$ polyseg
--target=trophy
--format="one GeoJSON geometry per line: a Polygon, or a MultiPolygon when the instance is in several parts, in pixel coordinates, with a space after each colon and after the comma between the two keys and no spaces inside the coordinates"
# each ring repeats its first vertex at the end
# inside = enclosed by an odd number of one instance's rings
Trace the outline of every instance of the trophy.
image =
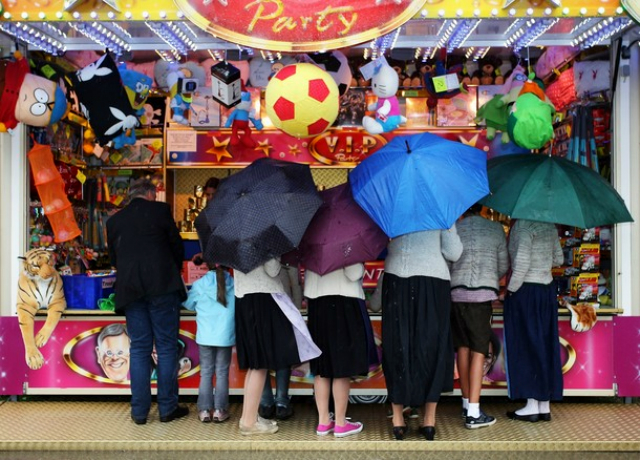
{"type": "Polygon", "coordinates": [[[195,232],[195,220],[206,204],[206,199],[204,195],[204,187],[201,185],[196,185],[194,188],[193,196],[188,197],[188,204],[183,216],[184,220],[180,222],[180,230],[183,232],[195,232]]]}

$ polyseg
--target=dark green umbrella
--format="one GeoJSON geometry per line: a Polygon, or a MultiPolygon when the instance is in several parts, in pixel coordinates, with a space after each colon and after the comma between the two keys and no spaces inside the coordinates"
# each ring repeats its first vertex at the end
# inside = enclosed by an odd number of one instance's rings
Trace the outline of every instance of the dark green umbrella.
{"type": "Polygon", "coordinates": [[[623,200],[614,188],[596,172],[584,166],[560,157],[536,154],[515,154],[491,159],[487,163],[487,169],[491,194],[481,200],[484,205],[509,216],[514,219],[522,219],[568,225],[583,228],[588,228],[624,222],[634,221],[623,200]]]}

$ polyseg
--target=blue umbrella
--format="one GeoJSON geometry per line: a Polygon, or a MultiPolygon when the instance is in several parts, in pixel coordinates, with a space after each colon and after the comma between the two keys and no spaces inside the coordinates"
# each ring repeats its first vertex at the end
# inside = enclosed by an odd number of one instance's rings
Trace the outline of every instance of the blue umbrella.
{"type": "Polygon", "coordinates": [[[385,146],[359,164],[351,173],[349,178],[355,200],[383,230],[390,238],[417,231],[450,228],[468,208],[489,193],[486,165],[486,154],[479,149],[432,134],[423,133],[414,135],[395,137],[385,146]]]}

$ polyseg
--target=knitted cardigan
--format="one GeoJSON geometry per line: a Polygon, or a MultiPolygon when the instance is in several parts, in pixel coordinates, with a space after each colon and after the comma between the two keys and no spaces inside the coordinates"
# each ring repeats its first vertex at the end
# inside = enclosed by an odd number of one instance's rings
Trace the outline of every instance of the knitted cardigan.
{"type": "Polygon", "coordinates": [[[514,225],[510,232],[508,247],[511,259],[512,273],[507,289],[512,292],[517,291],[525,282],[529,283],[548,284],[553,280],[551,272],[552,267],[559,266],[563,263],[563,253],[559,240],[557,230],[554,224],[541,222],[537,222],[519,219],[514,225]]]}
{"type": "Polygon", "coordinates": [[[489,289],[497,292],[499,288],[499,281],[507,272],[509,265],[509,260],[506,237],[501,223],[491,221],[477,215],[473,215],[463,219],[457,223],[457,231],[462,243],[463,249],[461,257],[451,265],[451,288],[482,289],[489,289]]]}
{"type": "Polygon", "coordinates": [[[462,244],[454,226],[448,230],[430,230],[411,233],[400,236],[391,240],[388,246],[388,254],[385,261],[385,272],[404,278],[415,276],[427,276],[447,280],[451,280],[447,261],[457,261],[462,252],[462,244]]]}

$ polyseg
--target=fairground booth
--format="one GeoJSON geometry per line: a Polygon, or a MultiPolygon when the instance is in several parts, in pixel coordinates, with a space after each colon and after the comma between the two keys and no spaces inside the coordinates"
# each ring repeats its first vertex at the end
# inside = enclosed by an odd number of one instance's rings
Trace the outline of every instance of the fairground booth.
{"type": "MultiPolygon", "coordinates": [[[[209,178],[225,179],[263,157],[308,165],[318,191],[346,184],[349,173],[395,138],[427,133],[485,154],[491,179],[491,168],[511,156],[527,154],[577,163],[590,170],[593,180],[576,192],[568,178],[557,179],[558,224],[565,260],[553,273],[557,284],[565,395],[640,397],[638,332],[640,325],[640,227],[635,223],[640,217],[640,39],[640,8],[636,0],[337,0],[332,2],[280,0],[159,0],[152,2],[129,0],[1,0],[0,5],[0,335],[0,394],[129,394],[128,353],[116,365],[107,365],[99,344],[104,331],[122,331],[125,317],[114,308],[113,286],[119,276],[110,266],[106,243],[106,221],[126,204],[129,186],[135,178],[148,177],[157,185],[157,199],[169,203],[185,244],[184,281],[188,287],[207,270],[191,260],[201,250],[194,222],[207,205],[203,187],[209,178]],[[61,280],[64,300],[30,309],[18,305],[22,271],[51,269],[33,266],[33,249],[46,249],[61,280]],[[578,208],[601,207],[614,191],[627,215],[608,221],[563,219],[578,208]],[[514,109],[526,83],[538,87],[535,108],[514,109]],[[518,130],[518,122],[545,112],[540,130],[518,130]],[[383,74],[391,94],[381,94],[377,83],[383,74]],[[384,97],[393,100],[393,111],[380,111],[384,97]]],[[[180,334],[180,393],[197,395],[199,367],[195,315],[184,309],[180,334]]],[[[502,344],[502,301],[494,302],[493,358],[486,366],[484,394],[506,395],[505,361],[502,344]]],[[[384,267],[384,252],[366,261],[365,285],[369,318],[380,347],[380,307],[375,290],[384,267]]],[[[355,401],[385,401],[386,391],[381,365],[373,362],[368,376],[353,383],[351,393],[355,401]]],[[[305,264],[290,263],[284,270],[294,303],[306,314],[301,292],[305,264]]],[[[292,394],[312,394],[312,379],[305,363],[292,370],[292,394]]],[[[487,201],[483,214],[508,228],[512,213],[487,201]]],[[[233,359],[230,380],[232,394],[241,394],[244,376],[233,359]]],[[[448,177],[447,170],[431,173],[448,177]]],[[[507,168],[500,175],[516,174],[507,168]]]]}

